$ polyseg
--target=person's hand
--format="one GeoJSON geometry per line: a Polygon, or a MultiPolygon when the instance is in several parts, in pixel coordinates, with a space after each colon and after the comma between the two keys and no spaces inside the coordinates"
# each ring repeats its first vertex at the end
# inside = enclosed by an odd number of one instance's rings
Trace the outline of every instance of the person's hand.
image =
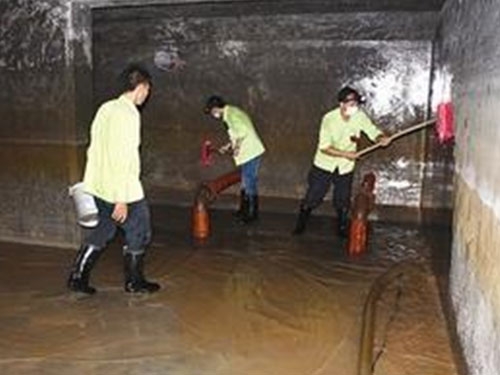
{"type": "Polygon", "coordinates": [[[358,146],[359,146],[361,139],[360,137],[355,136],[351,136],[350,138],[351,142],[355,143],[357,147],[358,146]]]}
{"type": "Polygon", "coordinates": [[[230,143],[229,143],[222,146],[217,149],[220,154],[227,154],[231,152],[232,148],[230,143]]]}
{"type": "Polygon", "coordinates": [[[237,157],[239,153],[240,149],[240,148],[241,147],[237,146],[233,148],[232,151],[232,156],[237,157]]]}
{"type": "Polygon", "coordinates": [[[378,142],[382,145],[380,146],[387,147],[391,142],[391,138],[385,135],[383,135],[378,138],[378,142]]]}
{"type": "Polygon", "coordinates": [[[122,224],[126,221],[128,214],[128,208],[126,203],[116,203],[113,212],[111,216],[115,221],[121,224],[122,224]]]}
{"type": "Polygon", "coordinates": [[[350,160],[356,160],[358,158],[358,154],[355,152],[348,151],[344,151],[342,157],[343,157],[350,160]]]}

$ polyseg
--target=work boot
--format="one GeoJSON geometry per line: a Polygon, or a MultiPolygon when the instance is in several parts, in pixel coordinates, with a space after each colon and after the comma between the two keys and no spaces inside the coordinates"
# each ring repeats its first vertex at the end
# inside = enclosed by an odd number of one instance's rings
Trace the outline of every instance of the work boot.
{"type": "Polygon", "coordinates": [[[90,273],[101,253],[102,250],[92,245],[82,245],[77,254],[70,274],[67,282],[67,286],[71,291],[84,293],[89,295],[95,293],[97,290],[89,285],[89,281],[90,273]]]}
{"type": "Polygon", "coordinates": [[[339,208],[341,209],[337,209],[337,216],[338,234],[340,237],[347,238],[348,234],[349,220],[349,212],[348,208],[339,208]]]}
{"type": "Polygon", "coordinates": [[[259,215],[259,199],[258,195],[250,195],[252,196],[247,196],[248,200],[248,202],[246,206],[246,210],[244,212],[242,218],[241,216],[241,221],[246,224],[253,222],[257,220],[259,215]]]}
{"type": "Polygon", "coordinates": [[[304,232],[306,228],[306,224],[308,220],[312,210],[310,208],[306,208],[301,206],[300,208],[299,215],[297,219],[296,226],[292,233],[292,234],[296,235],[300,235],[304,232]]]}
{"type": "Polygon", "coordinates": [[[246,205],[248,205],[248,201],[245,190],[241,188],[240,192],[240,196],[239,209],[235,212],[233,214],[234,217],[238,219],[242,218],[246,209],[246,205]]]}
{"type": "Polygon", "coordinates": [[[157,291],[160,289],[160,285],[156,283],[147,281],[144,277],[143,273],[144,261],[144,253],[136,253],[126,252],[124,256],[125,290],[126,292],[135,293],[152,293],[157,291]]]}

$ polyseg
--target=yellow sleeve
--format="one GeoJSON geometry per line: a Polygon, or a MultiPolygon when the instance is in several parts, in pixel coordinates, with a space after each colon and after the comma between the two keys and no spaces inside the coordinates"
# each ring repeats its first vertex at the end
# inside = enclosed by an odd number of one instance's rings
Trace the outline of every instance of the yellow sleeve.
{"type": "Polygon", "coordinates": [[[133,158],[138,151],[135,146],[134,123],[134,118],[119,112],[111,116],[108,122],[107,137],[106,141],[107,149],[106,148],[109,171],[107,171],[112,177],[113,182],[112,193],[115,203],[120,202],[126,202],[128,195],[130,175],[130,167],[133,162],[133,158]]]}
{"type": "Polygon", "coordinates": [[[383,134],[383,133],[372,121],[363,111],[362,113],[362,117],[360,123],[360,128],[368,137],[371,141],[375,141],[377,137],[383,134]]]}

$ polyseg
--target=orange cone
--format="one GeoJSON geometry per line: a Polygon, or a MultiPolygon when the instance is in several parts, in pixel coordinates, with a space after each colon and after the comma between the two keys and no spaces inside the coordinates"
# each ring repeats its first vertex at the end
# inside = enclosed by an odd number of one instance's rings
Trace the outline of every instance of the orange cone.
{"type": "Polygon", "coordinates": [[[192,211],[192,234],[194,238],[201,240],[208,238],[210,231],[210,220],[208,211],[204,203],[199,201],[194,204],[192,211]]]}
{"type": "Polygon", "coordinates": [[[356,218],[351,221],[349,233],[348,247],[348,251],[349,255],[354,256],[359,255],[367,251],[367,221],[363,219],[356,218]]]}

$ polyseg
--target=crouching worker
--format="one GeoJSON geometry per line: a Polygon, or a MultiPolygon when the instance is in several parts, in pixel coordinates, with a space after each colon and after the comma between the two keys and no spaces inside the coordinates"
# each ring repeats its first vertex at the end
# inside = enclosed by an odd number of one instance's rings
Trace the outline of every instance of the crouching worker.
{"type": "Polygon", "coordinates": [[[384,146],[389,145],[390,139],[386,136],[375,126],[367,115],[358,106],[363,103],[360,94],[355,90],[349,87],[343,87],[338,94],[339,107],[325,114],[320,125],[319,140],[313,164],[309,172],[307,193],[301,203],[300,210],[293,234],[300,234],[305,231],[307,221],[312,211],[321,204],[331,185],[334,184],[333,197],[333,205],[337,212],[338,226],[338,234],[343,237],[347,237],[348,218],[351,196],[351,186],[355,164],[357,157],[355,140],[359,137],[361,132],[365,133],[372,141],[379,142],[384,146]]]}
{"type": "Polygon", "coordinates": [[[241,170],[241,184],[240,205],[239,210],[234,214],[244,223],[250,223],[258,219],[259,209],[258,184],[258,175],[262,154],[266,151],[259,137],[249,116],[241,109],[228,104],[219,96],[212,96],[206,101],[205,113],[210,115],[216,119],[221,120],[225,126],[230,140],[228,143],[218,149],[221,154],[228,153],[232,155],[235,163],[241,170]]]}
{"type": "Polygon", "coordinates": [[[114,238],[118,228],[124,231],[126,245],[123,249],[125,282],[124,287],[126,292],[155,292],[161,288],[158,284],[146,280],[143,274],[145,250],[151,239],[151,229],[149,208],[145,198],[140,178],[140,113],[137,107],[144,104],[149,94],[152,83],[150,73],[138,66],[130,66],[121,75],[122,94],[117,98],[106,102],[100,106],[91,126],[91,136],[90,145],[87,151],[87,159],[83,182],[85,191],[94,197],[98,209],[99,223],[87,236],[76,256],[68,281],[68,287],[71,291],[93,294],[96,290],[89,285],[90,273],[107,244],[114,238]]]}

